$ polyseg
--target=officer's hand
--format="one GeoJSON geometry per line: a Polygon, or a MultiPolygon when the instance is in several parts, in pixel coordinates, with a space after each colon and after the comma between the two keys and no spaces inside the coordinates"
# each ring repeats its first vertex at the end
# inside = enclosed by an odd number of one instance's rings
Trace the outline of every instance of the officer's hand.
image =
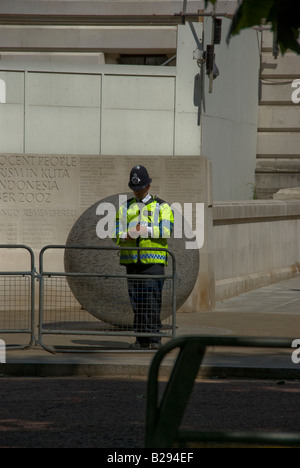
{"type": "Polygon", "coordinates": [[[139,224],[135,227],[130,229],[127,233],[127,239],[132,240],[137,239],[135,238],[139,237],[140,233],[138,229],[139,224]]]}
{"type": "Polygon", "coordinates": [[[144,225],[137,224],[134,228],[130,229],[127,234],[127,239],[135,239],[140,236],[143,237],[147,237],[148,231],[147,226],[142,226],[144,225]]]}
{"type": "Polygon", "coordinates": [[[148,230],[147,226],[143,226],[143,225],[139,227],[139,235],[142,237],[147,237],[148,235],[148,230]]]}

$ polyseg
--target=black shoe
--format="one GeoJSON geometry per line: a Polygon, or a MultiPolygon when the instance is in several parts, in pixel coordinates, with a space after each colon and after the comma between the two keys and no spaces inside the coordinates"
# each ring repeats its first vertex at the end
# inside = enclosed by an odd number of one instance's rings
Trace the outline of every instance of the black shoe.
{"type": "Polygon", "coordinates": [[[137,341],[134,343],[129,345],[129,348],[132,349],[149,349],[149,344],[145,343],[141,343],[138,341],[137,341]]]}
{"type": "Polygon", "coordinates": [[[153,349],[160,349],[162,347],[162,343],[160,342],[154,342],[150,343],[150,348],[153,349]]]}

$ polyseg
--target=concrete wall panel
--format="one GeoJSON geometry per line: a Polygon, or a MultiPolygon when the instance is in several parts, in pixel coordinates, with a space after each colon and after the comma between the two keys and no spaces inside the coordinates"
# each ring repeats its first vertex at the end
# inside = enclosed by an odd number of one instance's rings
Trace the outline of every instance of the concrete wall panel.
{"type": "Polygon", "coordinates": [[[101,150],[102,154],[147,155],[157,154],[168,155],[173,155],[173,143],[174,121],[173,112],[163,111],[158,111],[115,109],[106,109],[103,114],[103,118],[101,144],[101,150]]]}
{"type": "Polygon", "coordinates": [[[162,77],[158,76],[154,78],[147,76],[127,76],[111,75],[104,77],[104,82],[105,90],[103,98],[103,105],[104,109],[129,109],[165,110],[174,112],[175,100],[175,81],[174,77],[162,77]]]}
{"type": "Polygon", "coordinates": [[[28,73],[26,84],[25,133],[25,151],[33,153],[44,152],[50,153],[99,154],[100,148],[100,89],[101,77],[91,75],[39,73],[28,73]]]}
{"type": "Polygon", "coordinates": [[[99,136],[100,118],[100,113],[99,109],[93,108],[55,107],[36,106],[28,108],[26,115],[26,152],[35,153],[44,152],[46,147],[47,153],[78,154],[99,154],[100,142],[99,136]]]}
{"type": "Polygon", "coordinates": [[[300,220],[300,206],[298,201],[283,201],[262,200],[236,203],[225,202],[217,204],[213,207],[214,237],[214,256],[216,287],[216,301],[237,295],[292,276],[298,271],[300,264],[300,242],[299,238],[300,220]]]}
{"type": "Polygon", "coordinates": [[[29,106],[60,106],[83,107],[99,107],[100,103],[100,77],[91,75],[77,74],[51,73],[36,73],[28,72],[28,78],[26,99],[29,106]]]}
{"type": "MultiPolygon", "coordinates": [[[[221,74],[213,81],[211,94],[209,91],[208,77],[205,75],[205,111],[202,116],[202,142],[201,153],[212,160],[213,170],[214,200],[244,200],[251,197],[250,184],[254,184],[254,177],[256,161],[257,129],[258,99],[259,53],[259,44],[257,34],[254,30],[243,31],[241,37],[232,38],[228,46],[225,41],[225,34],[223,34],[221,44],[215,46],[215,61],[221,74]]],[[[211,34],[211,23],[208,19],[205,23],[205,40],[209,45],[211,34]]],[[[225,31],[230,22],[224,19],[222,25],[222,30],[225,31]]]]}
{"type": "Polygon", "coordinates": [[[18,152],[23,152],[24,136],[24,73],[20,72],[10,72],[0,71],[0,80],[2,80],[2,88],[0,108],[0,144],[3,151],[18,152]]]}
{"type": "Polygon", "coordinates": [[[261,77],[264,78],[270,77],[275,78],[285,77],[287,74],[287,70],[290,77],[299,78],[299,63],[297,59],[297,55],[292,52],[287,52],[284,56],[280,56],[280,60],[276,59],[272,54],[267,52],[263,52],[261,59],[261,77]]]}
{"type": "Polygon", "coordinates": [[[282,105],[283,104],[290,105],[292,102],[292,93],[296,89],[292,87],[293,79],[289,78],[285,79],[261,80],[260,83],[260,100],[261,104],[278,104],[282,105]]]}
{"type": "Polygon", "coordinates": [[[299,155],[300,141],[300,133],[284,132],[259,132],[258,134],[257,155],[299,155]]]}
{"type": "Polygon", "coordinates": [[[101,150],[103,154],[139,154],[149,155],[153,154],[172,155],[174,151],[174,121],[175,99],[175,77],[124,76],[112,75],[103,77],[103,104],[101,150]]]}
{"type": "Polygon", "coordinates": [[[299,108],[297,105],[291,106],[260,106],[258,125],[259,129],[268,129],[270,132],[275,130],[280,131],[280,129],[289,130],[287,129],[296,130],[300,130],[300,117],[299,108]]]}

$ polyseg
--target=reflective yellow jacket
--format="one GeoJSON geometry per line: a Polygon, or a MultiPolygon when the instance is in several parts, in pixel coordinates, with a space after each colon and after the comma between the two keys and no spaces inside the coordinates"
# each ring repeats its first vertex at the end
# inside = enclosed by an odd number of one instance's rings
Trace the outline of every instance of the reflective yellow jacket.
{"type": "MultiPolygon", "coordinates": [[[[150,196],[146,203],[139,202],[134,198],[129,199],[126,203],[121,206],[116,217],[116,231],[113,239],[120,247],[139,247],[168,249],[168,244],[167,240],[171,235],[173,229],[174,221],[173,213],[168,203],[154,196],[150,196]],[[138,223],[148,227],[148,236],[140,236],[135,239],[124,240],[124,237],[130,229],[136,227],[138,223]]],[[[124,250],[120,250],[120,263],[124,265],[134,263],[152,264],[157,263],[167,265],[167,252],[155,250],[124,250]]]]}

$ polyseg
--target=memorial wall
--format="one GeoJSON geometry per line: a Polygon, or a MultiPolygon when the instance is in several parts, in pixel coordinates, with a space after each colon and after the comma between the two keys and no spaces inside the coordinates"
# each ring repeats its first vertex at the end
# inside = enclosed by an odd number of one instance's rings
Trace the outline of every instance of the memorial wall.
{"type": "MultiPolygon", "coordinates": [[[[129,192],[128,183],[130,169],[138,163],[146,166],[152,178],[151,192],[170,203],[189,204],[193,209],[193,217],[197,203],[204,203],[205,221],[206,225],[202,227],[206,233],[212,223],[207,213],[211,204],[210,161],[205,158],[196,156],[101,156],[79,155],[13,154],[0,154],[0,244],[25,244],[33,250],[36,258],[36,266],[38,270],[38,254],[45,245],[65,244],[71,228],[82,213],[95,203],[110,195],[129,192]]],[[[205,233],[204,244],[201,248],[200,276],[207,275],[208,267],[207,254],[212,250],[208,246],[209,239],[205,233]]],[[[10,252],[2,249],[1,256],[2,270],[14,270],[18,267],[12,263],[10,252]]],[[[62,255],[50,258],[50,267],[55,271],[63,271],[62,255]]]]}

